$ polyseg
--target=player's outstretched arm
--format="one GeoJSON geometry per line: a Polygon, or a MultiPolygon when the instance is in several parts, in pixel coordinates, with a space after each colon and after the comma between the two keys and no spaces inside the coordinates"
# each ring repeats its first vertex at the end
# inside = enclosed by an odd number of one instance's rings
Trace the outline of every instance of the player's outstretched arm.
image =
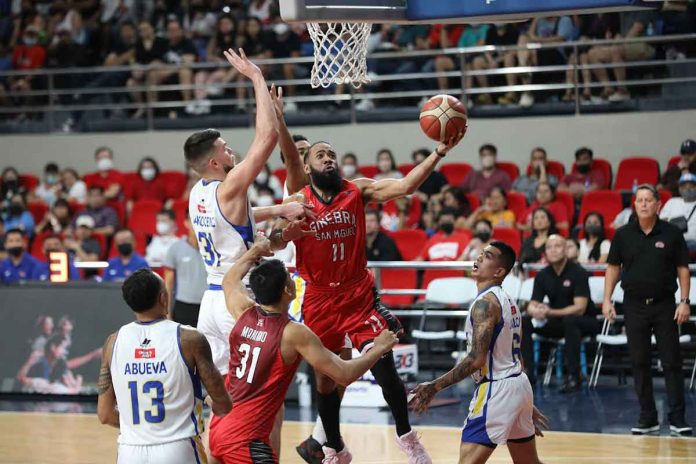
{"type": "Polygon", "coordinates": [[[255,93],[256,107],[256,127],[255,136],[244,160],[228,173],[225,179],[220,186],[218,193],[222,201],[234,199],[241,192],[245,193],[254,180],[264,167],[277,143],[278,139],[278,125],[273,102],[267,88],[266,82],[260,69],[247,58],[242,49],[239,50],[239,55],[230,49],[223,53],[230,64],[252,81],[255,93]]]}
{"type": "MultiPolygon", "coordinates": [[[[275,223],[270,235],[271,248],[274,250],[284,249],[290,241],[297,240],[305,236],[313,235],[314,232],[303,228],[306,224],[305,220],[301,219],[301,215],[291,215],[289,216],[283,216],[275,223]]],[[[304,194],[298,193],[287,198],[283,201],[283,205],[290,205],[297,204],[302,205],[305,215],[311,218],[316,218],[316,216],[305,202],[304,194]]]]}
{"type": "Polygon", "coordinates": [[[420,384],[411,392],[414,396],[410,402],[414,410],[419,413],[424,412],[436,394],[440,391],[463,380],[468,377],[485,364],[495,326],[498,322],[502,314],[500,304],[495,296],[488,294],[475,303],[471,309],[471,317],[473,326],[472,347],[468,355],[450,371],[433,381],[420,384]]]}
{"type": "Polygon", "coordinates": [[[389,352],[399,340],[393,332],[385,330],[374,340],[374,347],[358,358],[346,361],[324,347],[318,337],[304,325],[291,323],[286,329],[290,342],[297,352],[315,369],[332,378],[336,383],[346,386],[355,381],[374,365],[385,353],[389,352]]]}
{"type": "Polygon", "coordinates": [[[222,283],[227,308],[235,320],[236,320],[248,309],[255,305],[254,301],[250,297],[243,280],[246,275],[257,262],[263,257],[272,256],[272,251],[270,247],[270,242],[265,236],[258,234],[253,245],[245,254],[241,256],[229,270],[224,277],[222,283]]]}
{"type": "Polygon", "coordinates": [[[198,375],[212,401],[211,410],[217,416],[223,416],[229,412],[232,408],[232,400],[225,388],[223,378],[213,361],[211,349],[207,340],[202,334],[195,329],[182,326],[180,334],[183,352],[187,363],[191,362],[193,369],[198,375]]]}
{"type": "Polygon", "coordinates": [[[316,217],[312,211],[312,206],[302,202],[296,201],[287,201],[282,204],[264,207],[256,207],[252,208],[254,220],[257,223],[263,222],[275,218],[282,218],[290,221],[301,220],[306,217],[309,217],[313,219],[316,217]]]}
{"type": "Polygon", "coordinates": [[[384,202],[413,194],[434,170],[438,163],[464,136],[464,132],[460,132],[445,143],[440,143],[436,149],[421,163],[415,167],[402,179],[385,179],[377,181],[370,179],[357,179],[353,182],[361,189],[365,203],[376,202],[384,202]]]}
{"type": "Polygon", "coordinates": [[[283,94],[282,87],[276,87],[272,84],[270,94],[273,101],[278,121],[280,150],[283,154],[285,167],[287,172],[286,183],[288,193],[292,195],[302,189],[308,182],[308,181],[303,169],[303,161],[284,119],[284,113],[283,94]]]}
{"type": "Polygon", "coordinates": [[[117,407],[115,392],[113,386],[110,365],[116,333],[108,336],[104,344],[102,351],[102,360],[98,380],[98,397],[97,414],[101,423],[119,428],[119,413],[117,407]]]}

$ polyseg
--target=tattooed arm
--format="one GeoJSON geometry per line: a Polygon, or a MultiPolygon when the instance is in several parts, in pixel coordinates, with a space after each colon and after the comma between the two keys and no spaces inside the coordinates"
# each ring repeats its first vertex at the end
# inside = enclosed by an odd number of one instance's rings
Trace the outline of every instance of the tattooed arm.
{"type": "Polygon", "coordinates": [[[119,413],[117,407],[116,399],[111,376],[110,364],[116,333],[107,336],[102,352],[102,360],[99,374],[98,385],[98,397],[97,414],[101,423],[119,428],[119,413]]]}
{"type": "Polygon", "coordinates": [[[450,371],[437,379],[420,384],[411,392],[414,396],[410,402],[414,410],[419,413],[425,412],[429,404],[438,392],[465,379],[482,367],[485,363],[495,326],[499,321],[502,315],[500,305],[496,297],[489,293],[475,303],[471,309],[471,317],[473,328],[473,332],[470,351],[465,358],[450,371]]]}

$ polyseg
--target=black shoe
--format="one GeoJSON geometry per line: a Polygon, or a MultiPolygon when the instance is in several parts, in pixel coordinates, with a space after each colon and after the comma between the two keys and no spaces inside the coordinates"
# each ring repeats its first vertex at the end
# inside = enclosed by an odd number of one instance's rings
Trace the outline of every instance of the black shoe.
{"type": "Polygon", "coordinates": [[[679,420],[670,420],[670,434],[674,436],[692,436],[692,427],[687,424],[683,418],[679,420]]]}
{"type": "Polygon", "coordinates": [[[297,445],[296,450],[302,459],[309,464],[321,464],[324,458],[324,454],[322,449],[322,445],[310,435],[309,437],[298,446],[297,445]]]}
{"type": "Polygon", "coordinates": [[[649,420],[649,421],[641,419],[636,426],[631,429],[632,434],[637,435],[644,435],[652,433],[659,432],[660,430],[660,426],[657,420],[649,420]]]}
{"type": "Polygon", "coordinates": [[[569,376],[564,383],[560,389],[560,393],[566,394],[575,392],[580,391],[582,384],[581,380],[576,376],[569,376]]]}

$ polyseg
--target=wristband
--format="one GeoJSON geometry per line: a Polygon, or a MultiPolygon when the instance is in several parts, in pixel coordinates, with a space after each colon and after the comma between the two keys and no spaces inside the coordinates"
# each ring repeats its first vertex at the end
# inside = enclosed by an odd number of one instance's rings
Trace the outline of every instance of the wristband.
{"type": "Polygon", "coordinates": [[[436,147],[435,151],[436,155],[440,157],[440,158],[444,158],[445,157],[447,153],[446,152],[444,153],[440,153],[438,149],[436,147]]]}
{"type": "Polygon", "coordinates": [[[690,299],[688,298],[683,298],[680,300],[680,304],[685,304],[690,305],[690,299]]]}

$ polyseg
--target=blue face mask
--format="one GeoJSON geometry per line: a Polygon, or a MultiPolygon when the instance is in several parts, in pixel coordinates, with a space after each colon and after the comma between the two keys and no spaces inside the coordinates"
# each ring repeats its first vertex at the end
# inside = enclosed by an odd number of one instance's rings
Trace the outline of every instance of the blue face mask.
{"type": "Polygon", "coordinates": [[[56,175],[47,175],[46,178],[46,182],[51,185],[58,183],[59,179],[60,178],[56,175]]]}

